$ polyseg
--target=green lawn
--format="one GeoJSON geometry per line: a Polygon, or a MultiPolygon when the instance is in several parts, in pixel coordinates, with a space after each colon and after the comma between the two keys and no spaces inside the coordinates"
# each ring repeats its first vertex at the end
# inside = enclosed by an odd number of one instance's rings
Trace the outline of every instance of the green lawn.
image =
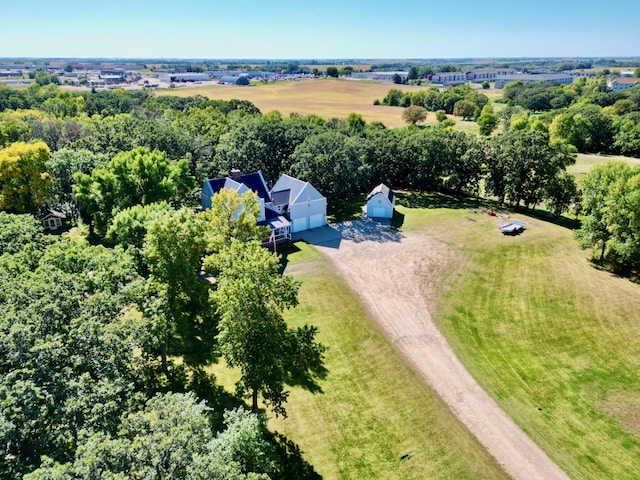
{"type": "Polygon", "coordinates": [[[398,207],[405,216],[404,229],[434,235],[458,251],[459,262],[449,276],[438,305],[438,322],[459,356],[472,373],[509,414],[572,478],[605,479],[638,479],[640,464],[640,286],[597,269],[587,261],[588,253],[580,250],[568,229],[521,215],[516,215],[527,222],[527,231],[516,237],[499,235],[495,218],[455,208],[413,209],[398,207]]]}
{"type": "Polygon", "coordinates": [[[577,159],[575,164],[567,168],[568,173],[570,173],[574,175],[579,183],[584,175],[595,165],[609,161],[624,161],[632,165],[640,165],[640,159],[631,157],[612,155],[586,154],[578,154],[577,159]]]}
{"type": "Polygon", "coordinates": [[[298,388],[293,388],[287,407],[289,419],[271,419],[270,426],[300,445],[305,457],[325,479],[351,479],[506,478],[505,474],[483,448],[455,418],[445,404],[410,369],[369,318],[357,300],[323,257],[314,248],[298,242],[299,251],[289,254],[287,270],[303,282],[300,292],[300,306],[288,314],[290,324],[311,323],[320,327],[319,339],[328,346],[325,363],[330,374],[320,383],[324,393],[313,394],[298,388]],[[401,460],[408,453],[410,458],[401,460]]]}

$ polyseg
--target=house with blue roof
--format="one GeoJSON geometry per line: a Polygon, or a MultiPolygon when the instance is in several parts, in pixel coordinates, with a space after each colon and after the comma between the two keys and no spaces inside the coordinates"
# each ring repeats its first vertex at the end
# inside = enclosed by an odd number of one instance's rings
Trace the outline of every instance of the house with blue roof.
{"type": "Polygon", "coordinates": [[[211,209],[212,197],[223,188],[229,188],[237,191],[240,196],[248,190],[252,190],[257,195],[260,208],[260,216],[257,220],[259,224],[269,226],[271,230],[270,241],[290,240],[292,233],[322,226],[326,224],[326,212],[327,200],[309,183],[283,174],[270,191],[260,171],[248,174],[243,174],[235,168],[229,177],[224,177],[213,179],[205,179],[201,195],[201,204],[203,209],[211,209]]]}

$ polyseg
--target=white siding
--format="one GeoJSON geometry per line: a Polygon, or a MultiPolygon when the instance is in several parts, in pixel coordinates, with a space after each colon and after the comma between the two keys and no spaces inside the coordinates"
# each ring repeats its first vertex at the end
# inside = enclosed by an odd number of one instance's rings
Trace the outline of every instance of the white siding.
{"type": "Polygon", "coordinates": [[[386,196],[379,193],[369,199],[366,205],[366,213],[368,217],[373,218],[393,218],[393,206],[386,196]]]}

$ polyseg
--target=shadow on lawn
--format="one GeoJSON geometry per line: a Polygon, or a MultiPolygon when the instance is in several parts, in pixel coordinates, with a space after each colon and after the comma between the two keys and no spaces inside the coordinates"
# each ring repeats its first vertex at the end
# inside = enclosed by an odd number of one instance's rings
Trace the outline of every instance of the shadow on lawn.
{"type": "MultiPolygon", "coordinates": [[[[206,400],[208,404],[217,406],[209,412],[215,429],[220,431],[223,427],[223,411],[240,407],[247,408],[246,403],[241,399],[229,393],[222,387],[216,384],[215,376],[208,374],[201,368],[193,368],[190,377],[187,389],[192,391],[200,398],[206,400]]],[[[314,469],[312,465],[303,458],[303,453],[298,445],[280,433],[265,431],[266,438],[274,447],[276,455],[282,468],[279,478],[286,480],[318,480],[322,478],[314,469]]]]}

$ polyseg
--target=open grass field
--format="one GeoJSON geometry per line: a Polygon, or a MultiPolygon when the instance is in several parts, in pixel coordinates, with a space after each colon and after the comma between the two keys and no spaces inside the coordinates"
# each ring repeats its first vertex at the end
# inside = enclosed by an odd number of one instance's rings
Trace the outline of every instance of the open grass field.
{"type": "Polygon", "coordinates": [[[609,161],[623,161],[632,166],[636,165],[640,165],[640,159],[631,157],[612,155],[586,154],[578,154],[577,159],[575,164],[567,168],[568,173],[573,174],[576,178],[578,183],[580,183],[581,178],[595,165],[609,161]]]}
{"type": "Polygon", "coordinates": [[[527,229],[521,236],[501,236],[496,227],[501,221],[487,215],[470,213],[466,208],[411,209],[399,207],[405,218],[404,229],[427,231],[458,251],[458,263],[450,273],[438,302],[437,318],[441,328],[468,369],[505,410],[572,478],[605,479],[636,479],[640,469],[640,286],[597,269],[587,259],[588,253],[580,250],[568,229],[522,215],[516,215],[527,222],[527,229]]]}
{"type": "MultiPolygon", "coordinates": [[[[303,115],[314,114],[326,119],[333,118],[346,118],[353,112],[360,114],[368,122],[379,121],[389,128],[401,127],[407,125],[402,119],[402,107],[373,106],[374,99],[382,100],[392,87],[405,91],[416,91],[427,87],[399,85],[388,83],[355,81],[339,79],[308,79],[297,81],[285,81],[261,85],[253,85],[244,87],[213,84],[176,89],[158,90],[158,94],[182,96],[202,95],[209,98],[226,100],[235,99],[249,100],[257,106],[263,114],[275,110],[286,116],[292,113],[298,113],[303,115]]],[[[435,113],[429,112],[426,123],[436,123],[435,113]]],[[[469,124],[474,122],[460,122],[469,124]]]]}
{"type": "Polygon", "coordinates": [[[447,407],[404,362],[397,352],[387,341],[342,280],[333,270],[327,259],[310,246],[298,242],[296,251],[288,255],[287,271],[303,282],[300,292],[300,306],[287,315],[292,326],[311,322],[319,327],[319,339],[328,346],[325,363],[330,374],[320,383],[324,393],[313,394],[298,388],[293,388],[287,405],[288,419],[270,419],[270,428],[283,433],[301,447],[305,457],[325,479],[369,479],[482,478],[493,479],[506,478],[505,474],[483,448],[455,418],[447,407]]]}

